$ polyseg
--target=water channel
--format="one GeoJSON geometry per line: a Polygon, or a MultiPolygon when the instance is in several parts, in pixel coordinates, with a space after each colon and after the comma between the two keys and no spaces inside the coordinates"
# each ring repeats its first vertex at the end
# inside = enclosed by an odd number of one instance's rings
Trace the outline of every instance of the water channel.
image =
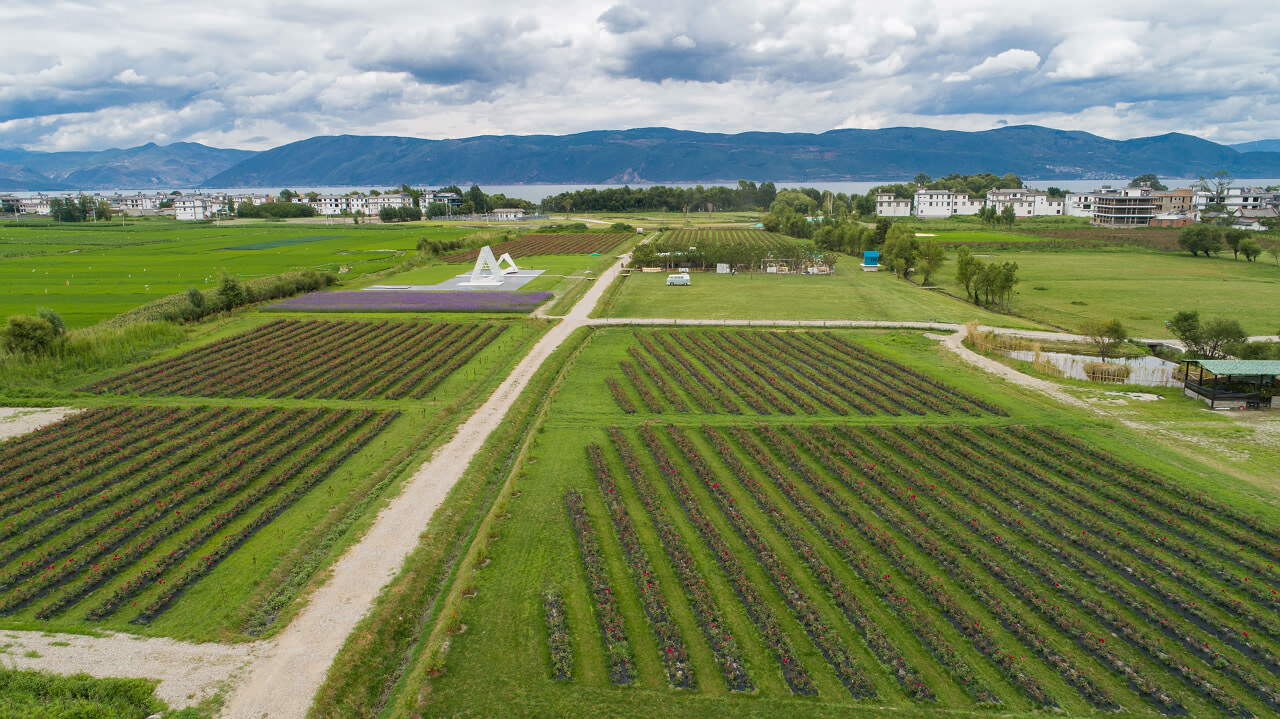
{"type": "MultiPolygon", "coordinates": [[[[1110,364],[1126,364],[1130,369],[1129,377],[1121,381],[1107,383],[1144,386],[1178,386],[1182,381],[1174,378],[1174,372],[1179,367],[1178,363],[1152,356],[1141,357],[1110,360],[1110,364]]],[[[1064,378],[1082,380],[1090,380],[1085,371],[1085,364],[1100,362],[1100,357],[1067,353],[1041,351],[1040,356],[1041,361],[1048,363],[1062,371],[1064,378]]],[[[1035,351],[1005,351],[1006,356],[1028,362],[1035,362],[1035,351]]]]}

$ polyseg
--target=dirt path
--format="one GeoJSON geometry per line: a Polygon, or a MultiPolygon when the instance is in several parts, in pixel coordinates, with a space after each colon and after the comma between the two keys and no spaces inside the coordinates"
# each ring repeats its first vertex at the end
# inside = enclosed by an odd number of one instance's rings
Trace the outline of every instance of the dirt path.
{"type": "Polygon", "coordinates": [[[76,408],[58,407],[54,408],[0,408],[0,441],[36,430],[44,426],[49,425],[81,410],[76,408]]]}
{"type": "Polygon", "coordinates": [[[433,514],[536,371],[573,330],[588,324],[587,316],[623,264],[621,260],[604,273],[557,326],[544,335],[491,396],[428,461],[409,479],[400,495],[381,512],[364,538],[335,563],[329,580],[309,598],[307,606],[248,670],[246,681],[233,692],[222,714],[233,719],[302,719],[343,642],[415,546],[433,514]]]}
{"type": "Polygon", "coordinates": [[[120,634],[95,637],[30,631],[2,631],[0,635],[0,653],[5,664],[24,669],[36,669],[68,674],[84,672],[97,677],[139,677],[159,680],[157,695],[175,709],[194,705],[226,688],[263,647],[260,643],[234,645],[194,644],[163,638],[149,638],[120,634]]]}

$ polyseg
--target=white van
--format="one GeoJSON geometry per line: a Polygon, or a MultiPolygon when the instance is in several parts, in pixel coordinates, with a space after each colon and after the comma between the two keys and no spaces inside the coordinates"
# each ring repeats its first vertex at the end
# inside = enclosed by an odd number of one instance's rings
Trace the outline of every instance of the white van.
{"type": "Polygon", "coordinates": [[[676,274],[671,274],[667,276],[666,284],[669,285],[687,286],[691,284],[691,280],[689,274],[683,273],[676,274]]]}

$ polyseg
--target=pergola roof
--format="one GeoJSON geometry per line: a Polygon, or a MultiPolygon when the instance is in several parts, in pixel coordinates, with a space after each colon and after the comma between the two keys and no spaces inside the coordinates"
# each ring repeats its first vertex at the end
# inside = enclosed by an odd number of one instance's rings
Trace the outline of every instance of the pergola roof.
{"type": "Polygon", "coordinates": [[[1280,375],[1280,360],[1233,360],[1196,360],[1192,361],[1215,375],[1280,375]]]}

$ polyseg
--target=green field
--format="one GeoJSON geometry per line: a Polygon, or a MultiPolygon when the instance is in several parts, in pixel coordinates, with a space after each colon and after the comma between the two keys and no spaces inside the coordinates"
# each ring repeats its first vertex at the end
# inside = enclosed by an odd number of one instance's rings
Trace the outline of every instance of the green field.
{"type": "MultiPolygon", "coordinates": [[[[420,645],[418,661],[400,680],[383,716],[614,716],[638,712],[668,716],[834,716],[1039,715],[1047,707],[1072,717],[1119,709],[1134,716],[1267,714],[1268,663],[1256,653],[1277,645],[1268,592],[1239,579],[1256,571],[1269,586],[1280,581],[1266,565],[1264,533],[1280,533],[1273,495],[1192,463],[1163,461],[1123,429],[1044,402],[962,363],[930,341],[906,332],[837,332],[834,337],[895,365],[996,405],[1011,416],[974,412],[820,415],[699,413],[687,387],[669,388],[695,409],[654,416],[623,379],[638,411],[629,415],[605,387],[643,334],[716,334],[705,330],[658,331],[598,329],[572,363],[524,457],[512,471],[511,495],[492,510],[488,533],[477,535],[475,564],[463,563],[453,586],[461,598],[428,626],[449,641],[444,654],[420,645]],[[1229,503],[1247,519],[1212,518],[1169,532],[1168,542],[1149,535],[1147,523],[1191,509],[1180,499],[1183,486],[1229,503]],[[1203,607],[1169,610],[1146,582],[1175,597],[1202,597],[1203,607]],[[1221,577],[1191,563],[1192,555],[1230,565],[1221,577]],[[547,624],[548,590],[562,609],[563,625],[547,624]],[[1205,692],[1182,677],[1180,666],[1221,688],[1205,692]],[[1123,468],[1130,459],[1165,479],[1149,481],[1123,468]],[[563,641],[549,645],[549,626],[563,626],[563,641]],[[1090,447],[1106,460],[1091,460],[1075,447],[1090,447]],[[1116,487],[1088,488],[1105,476],[1116,487]],[[1125,679],[1130,667],[1143,682],[1125,679]],[[1238,633],[1250,629],[1249,648],[1238,633]]],[[[719,361],[693,360],[707,378],[729,376],[719,361]]],[[[744,342],[765,332],[735,332],[744,342]]]]}
{"type": "MultiPolygon", "coordinates": [[[[1280,316],[1276,309],[1280,299],[1280,268],[1273,263],[1233,260],[1229,255],[1213,258],[1136,250],[1098,250],[1063,252],[1006,251],[987,253],[989,260],[1018,262],[1020,283],[1011,309],[1019,315],[1076,331],[1087,319],[1119,319],[1134,335],[1153,338],[1170,337],[1163,323],[1180,310],[1199,310],[1202,318],[1221,317],[1238,320],[1250,335],[1275,334],[1280,328],[1280,316]]],[[[965,291],[954,280],[954,262],[949,262],[935,282],[954,295],[963,296],[965,291]]]]}
{"type": "Polygon", "coordinates": [[[402,479],[476,407],[550,324],[541,320],[444,320],[450,325],[377,317],[306,324],[251,314],[200,326],[190,339],[155,357],[191,373],[192,382],[227,371],[243,380],[270,380],[256,389],[249,385],[230,396],[218,386],[188,390],[153,385],[96,387],[102,395],[79,394],[90,384],[116,375],[116,370],[63,377],[45,391],[67,393],[75,404],[113,414],[111,420],[96,420],[44,448],[27,448],[40,434],[0,444],[0,457],[19,470],[34,457],[51,464],[38,489],[18,494],[4,485],[9,530],[0,539],[0,627],[79,632],[101,628],[203,641],[236,641],[277,632],[300,606],[292,601],[363,531],[384,497],[394,496],[402,479]],[[342,349],[382,363],[383,376],[361,371],[360,356],[316,354],[306,360],[289,342],[314,351],[307,339],[317,329],[329,332],[349,326],[342,349]],[[435,343],[429,357],[405,357],[393,364],[379,349],[410,342],[409,328],[458,328],[455,332],[417,335],[416,344],[435,343]],[[384,377],[395,384],[403,376],[406,397],[366,384],[384,377]],[[36,559],[58,563],[57,572],[34,572],[36,559]],[[307,382],[319,390],[302,398],[286,397],[307,382]],[[215,362],[204,355],[216,342],[223,352],[215,362]],[[130,521],[103,520],[123,513],[130,521]],[[198,557],[217,559],[204,567],[198,557]],[[112,394],[117,388],[141,394],[112,394]],[[99,482],[107,491],[89,490],[99,482]]]}
{"type": "Polygon", "coordinates": [[[1032,328],[1037,324],[1016,317],[1002,316],[899,280],[888,272],[862,272],[859,259],[841,255],[832,276],[775,275],[764,273],[740,273],[735,276],[710,273],[693,273],[691,286],[666,286],[666,273],[634,273],[626,278],[598,314],[605,317],[696,318],[723,319],[820,319],[963,322],[976,319],[985,324],[1032,328]]]}
{"type": "Polygon", "coordinates": [[[285,223],[214,225],[151,221],[125,225],[94,226],[54,224],[30,227],[0,226],[0,316],[34,312],[37,306],[50,307],[62,315],[70,327],[84,327],[164,296],[184,291],[191,286],[206,288],[216,283],[224,271],[245,280],[293,270],[314,269],[336,272],[348,267],[348,278],[393,267],[416,248],[419,238],[450,239],[475,232],[467,228],[424,226],[329,226],[285,223]]]}

